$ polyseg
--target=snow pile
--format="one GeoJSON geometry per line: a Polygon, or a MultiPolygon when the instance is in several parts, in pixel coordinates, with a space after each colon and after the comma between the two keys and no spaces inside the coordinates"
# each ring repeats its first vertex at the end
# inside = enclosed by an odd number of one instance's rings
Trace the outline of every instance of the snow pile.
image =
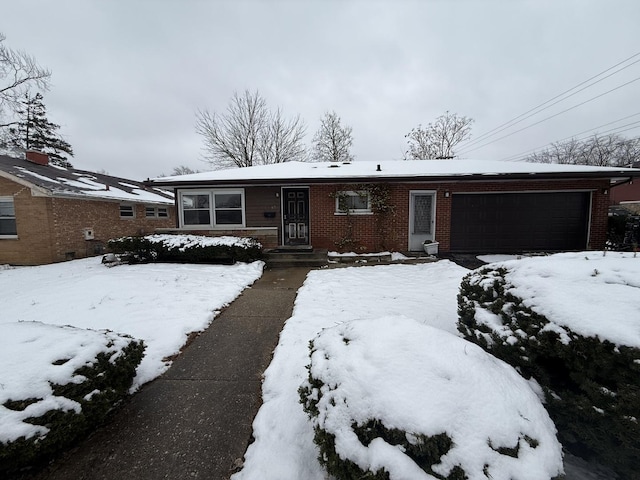
{"type": "Polygon", "coordinates": [[[176,248],[183,252],[189,248],[197,247],[220,246],[235,246],[248,248],[258,246],[255,240],[250,238],[230,236],[221,236],[215,237],[192,235],[155,234],[143,237],[153,243],[158,243],[170,249],[176,248]]]}
{"type": "Polygon", "coordinates": [[[81,406],[79,402],[55,394],[51,385],[66,385],[70,383],[80,384],[87,379],[74,373],[81,367],[92,364],[100,352],[104,352],[109,356],[112,363],[122,354],[122,350],[133,340],[111,332],[82,329],[66,326],[47,325],[39,322],[15,322],[0,324],[0,336],[3,340],[3,347],[0,351],[0,419],[0,443],[6,443],[22,437],[44,436],[50,431],[47,427],[26,422],[28,418],[39,417],[52,410],[81,412],[81,406]],[[23,401],[28,399],[34,401],[21,410],[6,408],[5,404],[9,401],[23,401]]]}
{"type": "Polygon", "coordinates": [[[522,480],[539,480],[552,478],[563,472],[561,446],[555,436],[555,428],[537,396],[513,368],[489,355],[477,346],[450,334],[404,317],[395,316],[349,322],[324,330],[313,342],[310,371],[311,385],[323,385],[318,389],[309,389],[308,403],[319,412],[313,422],[324,432],[336,438],[330,449],[339,455],[338,464],[351,460],[363,471],[375,472],[384,469],[392,479],[434,479],[411,458],[411,448],[444,432],[451,442],[439,459],[433,458],[424,468],[447,478],[457,467],[462,469],[469,479],[522,480]],[[380,428],[404,431],[408,445],[400,445],[378,435],[380,428]],[[358,430],[373,421],[378,431],[366,441],[358,430]]]}
{"type": "MultiPolygon", "coordinates": [[[[170,367],[169,357],[178,353],[187,340],[189,332],[204,330],[223,307],[229,304],[248,286],[261,276],[264,264],[260,261],[249,264],[238,263],[230,266],[193,264],[147,264],[126,266],[113,269],[104,268],[96,257],[51,265],[0,270],[0,291],[2,295],[2,321],[42,321],[49,324],[68,325],[95,330],[107,329],[143,340],[146,346],[145,356],[138,367],[133,389],[157,377],[170,367]]],[[[29,357],[20,355],[21,361],[18,372],[30,368],[29,357]]],[[[9,336],[3,336],[3,344],[10,345],[14,340],[9,336]]]]}
{"type": "Polygon", "coordinates": [[[263,392],[263,403],[253,424],[255,441],[249,447],[245,455],[245,465],[242,471],[233,476],[234,480],[284,480],[288,479],[323,480],[327,477],[317,458],[317,448],[313,442],[313,427],[299,402],[298,387],[306,380],[308,372],[305,367],[309,362],[309,343],[322,329],[355,319],[371,319],[383,316],[405,316],[452,333],[457,333],[456,297],[461,279],[469,271],[446,260],[434,263],[413,265],[387,265],[311,271],[297,296],[293,316],[286,322],[272,361],[264,375],[263,392]]]}
{"type": "Polygon", "coordinates": [[[559,254],[545,257],[535,257],[509,261],[499,264],[507,269],[505,291],[522,299],[525,306],[546,317],[552,324],[547,328],[553,328],[560,334],[566,334],[565,327],[578,334],[587,337],[596,337],[616,344],[640,348],[640,258],[631,253],[617,252],[583,252],[559,254]]]}

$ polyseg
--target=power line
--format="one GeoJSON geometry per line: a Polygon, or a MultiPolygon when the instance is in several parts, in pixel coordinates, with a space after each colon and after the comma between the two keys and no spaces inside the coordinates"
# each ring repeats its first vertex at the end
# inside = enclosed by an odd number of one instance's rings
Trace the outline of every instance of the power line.
{"type": "MultiPolygon", "coordinates": [[[[503,161],[507,161],[525,156],[527,156],[536,151],[541,150],[550,146],[554,143],[560,143],[579,136],[599,129],[640,115],[640,112],[603,124],[593,128],[588,129],[566,137],[529,150],[500,159],[503,161]]],[[[613,132],[619,128],[623,128],[629,125],[640,123],[640,121],[637,121],[608,130],[600,133],[606,133],[613,132]]]]}
{"type": "Polygon", "coordinates": [[[615,91],[639,80],[640,80],[640,76],[634,79],[596,96],[582,102],[531,124],[513,132],[478,146],[470,149],[463,150],[463,153],[468,153],[479,149],[503,139],[509,137],[546,121],[583,105],[615,91]]]}
{"type": "Polygon", "coordinates": [[[602,81],[639,62],[640,59],[633,62],[600,79],[569,95],[567,94],[623,64],[636,57],[640,56],[640,52],[635,54],[597,74],[531,109],[500,125],[472,140],[466,146],[463,151],[469,147],[495,135],[501,131],[521,122],[530,117],[545,110],[558,103],[602,81]]]}

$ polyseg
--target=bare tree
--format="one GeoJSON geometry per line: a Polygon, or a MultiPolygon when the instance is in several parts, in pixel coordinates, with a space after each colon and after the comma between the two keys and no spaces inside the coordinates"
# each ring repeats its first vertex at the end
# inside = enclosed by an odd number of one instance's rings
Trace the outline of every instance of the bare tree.
{"type": "Polygon", "coordinates": [[[441,159],[452,158],[455,156],[454,147],[464,140],[470,138],[471,126],[473,119],[446,111],[444,115],[439,116],[433,123],[429,123],[425,128],[421,125],[413,129],[404,137],[408,139],[409,149],[404,156],[409,159],[441,159]]]}
{"type": "Polygon", "coordinates": [[[200,172],[191,168],[185,165],[180,165],[178,166],[173,168],[171,175],[174,176],[184,175],[198,173],[200,172]]]}
{"type": "Polygon", "coordinates": [[[542,163],[576,164],[598,166],[624,166],[633,164],[640,156],[640,138],[627,139],[615,134],[603,135],[596,134],[584,140],[571,139],[567,141],[553,143],[547,148],[529,155],[526,161],[542,163]]]}
{"type": "Polygon", "coordinates": [[[306,131],[306,127],[300,118],[299,115],[289,120],[284,119],[281,110],[278,108],[270,117],[265,128],[263,129],[260,144],[260,155],[262,164],[281,163],[296,160],[303,160],[306,156],[306,151],[303,141],[306,131]]]}
{"type": "Polygon", "coordinates": [[[305,131],[304,123],[297,117],[289,121],[284,119],[279,109],[273,114],[268,110],[265,99],[258,93],[246,90],[242,95],[235,93],[225,113],[220,115],[206,110],[199,111],[197,115],[196,130],[204,138],[206,158],[215,168],[242,167],[290,161],[298,158],[302,159],[304,152],[302,141],[305,131]]]}
{"type": "Polygon", "coordinates": [[[320,127],[313,138],[314,146],[313,159],[316,161],[325,161],[340,162],[353,161],[354,158],[350,151],[353,142],[352,133],[352,128],[349,126],[342,126],[340,117],[333,111],[331,112],[326,112],[321,119],[320,127]]]}
{"type": "Polygon", "coordinates": [[[14,111],[20,107],[20,99],[29,92],[30,87],[35,87],[41,90],[48,90],[50,71],[39,66],[33,57],[21,51],[12,49],[3,44],[6,37],[0,32],[0,128],[17,123],[6,119],[6,111],[14,111]]]}

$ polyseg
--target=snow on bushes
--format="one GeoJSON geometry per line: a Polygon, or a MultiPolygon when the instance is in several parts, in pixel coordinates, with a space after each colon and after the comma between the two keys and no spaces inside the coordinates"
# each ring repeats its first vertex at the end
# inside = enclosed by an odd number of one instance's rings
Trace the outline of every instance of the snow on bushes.
{"type": "Polygon", "coordinates": [[[637,478],[637,460],[640,456],[640,427],[638,418],[640,411],[640,259],[631,254],[619,253],[586,252],[529,258],[493,264],[472,272],[462,282],[458,299],[460,320],[458,327],[465,337],[518,369],[526,379],[532,377],[542,386],[547,408],[559,431],[559,438],[567,450],[583,457],[594,458],[612,468],[625,479],[637,478]]]}
{"type": "Polygon", "coordinates": [[[330,474],[338,478],[486,480],[539,480],[555,478],[562,473],[562,455],[553,424],[534,391],[511,367],[489,355],[480,348],[451,334],[399,315],[372,320],[356,320],[323,330],[312,342],[308,381],[300,389],[302,402],[314,425],[316,442],[320,449],[320,461],[330,474]]]}
{"type": "Polygon", "coordinates": [[[257,260],[261,257],[262,246],[256,239],[228,236],[211,237],[192,235],[178,235],[158,234],[139,237],[124,237],[108,241],[108,249],[119,256],[125,263],[167,262],[200,263],[222,263],[251,262],[257,260]]]}
{"type": "Polygon", "coordinates": [[[0,350],[0,432],[0,475],[46,459],[68,446],[102,422],[118,403],[126,397],[143,355],[143,343],[130,337],[106,331],[86,330],[68,326],[63,327],[34,322],[0,323],[0,338],[9,339],[0,350]]]}

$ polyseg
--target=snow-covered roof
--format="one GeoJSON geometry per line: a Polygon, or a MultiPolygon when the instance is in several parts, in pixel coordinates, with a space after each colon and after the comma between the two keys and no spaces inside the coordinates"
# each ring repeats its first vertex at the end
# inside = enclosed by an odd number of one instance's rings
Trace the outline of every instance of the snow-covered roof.
{"type": "Polygon", "coordinates": [[[141,182],[103,174],[52,165],[42,165],[28,161],[22,156],[18,156],[5,151],[0,153],[0,175],[23,184],[36,187],[46,194],[54,196],[102,200],[109,200],[151,204],[174,204],[173,192],[154,187],[150,187],[141,182]]]}
{"type": "Polygon", "coordinates": [[[515,162],[468,160],[410,160],[408,161],[386,161],[378,162],[360,161],[345,163],[325,162],[321,163],[305,162],[291,162],[242,168],[237,168],[152,179],[153,184],[175,186],[181,184],[236,183],[265,183],[269,181],[285,182],[356,181],[369,181],[379,179],[386,179],[399,181],[418,178],[432,180],[455,179],[493,179],[503,177],[533,178],[538,177],[588,177],[627,178],[631,176],[640,176],[640,170],[625,168],[515,162]]]}

